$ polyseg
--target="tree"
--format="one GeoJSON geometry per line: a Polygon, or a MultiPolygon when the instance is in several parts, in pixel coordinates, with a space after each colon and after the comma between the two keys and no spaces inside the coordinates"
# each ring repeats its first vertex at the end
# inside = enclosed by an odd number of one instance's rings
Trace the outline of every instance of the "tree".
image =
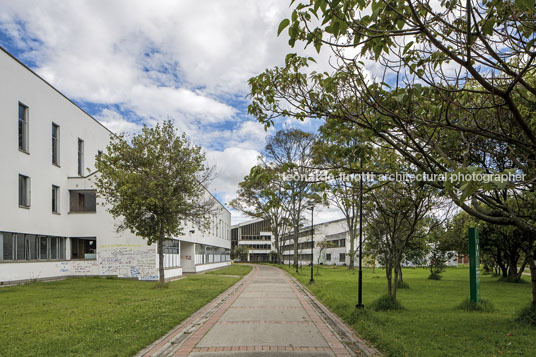
{"type": "Polygon", "coordinates": [[[288,197],[284,188],[285,184],[276,169],[263,162],[263,164],[252,167],[249,174],[239,183],[238,196],[230,202],[230,206],[241,211],[249,216],[257,218],[262,218],[269,221],[272,235],[276,248],[276,262],[280,263],[282,254],[280,240],[288,225],[287,212],[285,206],[288,197]]]}
{"type": "Polygon", "coordinates": [[[204,165],[205,157],[200,147],[193,145],[184,134],[178,137],[171,121],[167,121],[152,128],[144,127],[141,133],[131,138],[130,143],[125,135],[112,136],[105,152],[96,158],[96,167],[99,173],[94,180],[98,195],[104,198],[108,210],[114,218],[121,218],[118,230],[127,230],[147,240],[148,245],[157,243],[159,262],[159,284],[164,284],[164,275],[163,246],[165,240],[183,234],[184,222],[191,221],[206,226],[206,218],[212,208],[213,203],[207,195],[203,184],[209,178],[210,170],[204,165]]]}
{"type": "Polygon", "coordinates": [[[316,246],[320,249],[318,255],[317,264],[317,268],[316,275],[319,275],[319,270],[320,260],[322,256],[322,252],[326,249],[334,247],[336,247],[336,245],[333,241],[329,241],[325,239],[321,241],[316,243],[316,246]]]}
{"type": "Polygon", "coordinates": [[[241,261],[247,261],[248,259],[249,249],[247,246],[241,245],[236,245],[232,252],[233,256],[234,259],[238,258],[241,261]]]}
{"type": "Polygon", "coordinates": [[[284,209],[287,211],[287,216],[294,232],[294,266],[298,272],[298,247],[299,231],[302,221],[302,214],[305,209],[318,201],[318,196],[315,191],[314,182],[310,180],[312,163],[312,157],[311,150],[315,139],[312,134],[295,129],[288,130],[280,130],[273,136],[268,137],[265,149],[265,156],[272,166],[283,178],[284,184],[282,188],[285,199],[284,209]]]}
{"type": "MultiPolygon", "coordinates": [[[[309,0],[291,2],[292,16],[280,23],[279,34],[288,26],[289,43],[292,47],[300,40],[320,51],[322,47],[332,51],[333,72],[313,73],[307,66],[316,59],[288,54],[284,67],[271,69],[250,80],[252,100],[249,111],[268,126],[279,116],[298,118],[338,118],[361,128],[382,145],[387,144],[395,149],[408,161],[429,175],[443,174],[443,179],[430,180],[426,183],[442,190],[457,205],[474,217],[495,224],[514,225],[533,234],[536,230],[536,210],[527,214],[520,208],[534,205],[536,201],[535,179],[536,175],[536,53],[534,49],[534,5],[526,1],[489,1],[477,4],[461,0],[388,2],[381,0],[364,1],[346,0],[338,1],[309,0]],[[452,179],[456,177],[477,174],[492,175],[509,173],[524,174],[507,180],[452,179]],[[371,77],[363,64],[372,57],[382,68],[379,74],[371,77]],[[502,156],[507,158],[507,166],[500,165],[502,156]]],[[[536,264],[531,264],[533,287],[533,304],[536,304],[536,264]]]]}

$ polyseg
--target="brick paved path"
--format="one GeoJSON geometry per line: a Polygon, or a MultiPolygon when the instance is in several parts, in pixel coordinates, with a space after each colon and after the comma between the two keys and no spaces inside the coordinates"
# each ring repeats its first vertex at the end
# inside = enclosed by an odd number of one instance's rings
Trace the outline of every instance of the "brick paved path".
{"type": "Polygon", "coordinates": [[[376,355],[377,351],[367,346],[361,341],[337,318],[333,316],[313,298],[281,270],[268,266],[255,266],[250,274],[240,282],[195,314],[157,342],[140,352],[138,356],[227,356],[231,355],[248,356],[335,356],[376,355]],[[332,324],[325,322],[327,315],[332,324]],[[345,340],[346,345],[340,341],[345,340]]]}

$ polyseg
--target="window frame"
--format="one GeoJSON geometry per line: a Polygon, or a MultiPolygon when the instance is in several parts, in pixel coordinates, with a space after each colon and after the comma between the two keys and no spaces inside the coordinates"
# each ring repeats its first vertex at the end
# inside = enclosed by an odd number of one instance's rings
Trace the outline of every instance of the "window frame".
{"type": "Polygon", "coordinates": [[[78,170],[78,176],[84,177],[84,140],[80,138],[78,138],[77,150],[78,170]]]}
{"type": "Polygon", "coordinates": [[[18,199],[19,207],[29,209],[31,206],[31,179],[30,177],[25,175],[19,174],[18,177],[18,199]],[[23,182],[25,183],[24,189],[21,187],[23,182]],[[23,197],[23,193],[24,193],[25,197],[23,197]]]}
{"type": "Polygon", "coordinates": [[[56,185],[52,185],[52,201],[52,205],[51,210],[52,208],[52,213],[56,214],[60,214],[60,187],[56,185]]]}
{"type": "Polygon", "coordinates": [[[52,164],[59,167],[60,165],[60,126],[52,121],[51,145],[52,143],[52,164]]]}
{"type": "Polygon", "coordinates": [[[19,101],[18,104],[17,122],[18,140],[18,150],[24,153],[29,154],[29,107],[23,103],[19,101]],[[21,119],[20,111],[22,107],[23,111],[23,115],[21,119]],[[22,120],[22,125],[20,124],[22,120]]]}

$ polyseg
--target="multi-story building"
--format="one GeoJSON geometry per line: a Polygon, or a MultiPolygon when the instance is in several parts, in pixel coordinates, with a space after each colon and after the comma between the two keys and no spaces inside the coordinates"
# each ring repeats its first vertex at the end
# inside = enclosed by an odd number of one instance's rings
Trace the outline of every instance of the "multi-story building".
{"type": "Polygon", "coordinates": [[[233,244],[233,246],[246,246],[249,252],[247,261],[252,262],[270,262],[272,259],[270,252],[275,251],[275,248],[272,241],[272,237],[269,220],[257,219],[255,220],[241,223],[231,227],[231,233],[233,244]]]}
{"type": "MultiPolygon", "coordinates": [[[[158,278],[158,258],[156,245],[148,246],[145,240],[128,231],[116,232],[117,222],[106,210],[101,199],[97,197],[92,180],[95,174],[95,157],[106,148],[112,133],[56,89],[7,52],[0,46],[0,159],[2,169],[0,173],[0,283],[54,277],[88,275],[108,275],[153,280],[158,278]]],[[[230,212],[207,191],[216,206],[209,229],[188,224],[183,237],[171,237],[165,244],[165,275],[167,279],[179,276],[184,272],[195,272],[230,264],[230,212]]]]}
{"type": "MultiPolygon", "coordinates": [[[[348,265],[350,261],[349,253],[350,249],[350,238],[345,219],[340,219],[324,223],[316,224],[313,227],[313,238],[311,241],[311,226],[305,227],[300,230],[298,236],[298,262],[302,265],[309,265],[311,261],[311,246],[313,246],[313,260],[314,264],[320,263],[326,265],[348,265]],[[321,250],[317,244],[325,240],[331,242],[331,247],[321,250]],[[320,260],[318,259],[320,254],[320,260]]],[[[294,263],[294,235],[292,231],[283,236],[282,241],[283,264],[294,263]]]]}

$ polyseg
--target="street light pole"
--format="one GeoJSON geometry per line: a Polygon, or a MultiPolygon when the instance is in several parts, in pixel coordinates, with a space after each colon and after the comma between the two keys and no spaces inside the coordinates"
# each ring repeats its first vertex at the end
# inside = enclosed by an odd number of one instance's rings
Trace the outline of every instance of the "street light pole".
{"type": "Polygon", "coordinates": [[[314,248],[314,225],[313,221],[314,217],[313,214],[314,210],[314,206],[312,206],[310,207],[311,213],[311,258],[310,277],[310,282],[308,283],[314,283],[313,270],[314,270],[313,266],[314,248]]]}
{"type": "Polygon", "coordinates": [[[359,224],[359,261],[358,284],[358,303],[355,308],[363,308],[364,306],[362,302],[362,220],[363,212],[362,208],[363,202],[363,162],[361,157],[360,160],[360,191],[359,224]]]}

